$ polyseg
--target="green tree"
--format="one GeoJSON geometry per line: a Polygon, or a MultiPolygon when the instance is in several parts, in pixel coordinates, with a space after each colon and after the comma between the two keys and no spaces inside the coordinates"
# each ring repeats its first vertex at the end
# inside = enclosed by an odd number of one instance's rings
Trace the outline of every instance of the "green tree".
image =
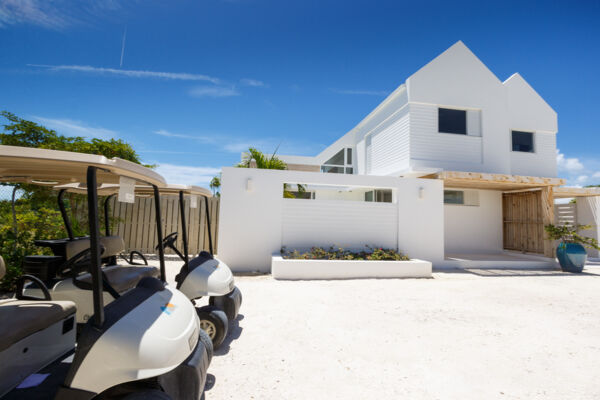
{"type": "Polygon", "coordinates": [[[220,194],[219,190],[221,186],[221,178],[220,174],[212,178],[209,185],[212,191],[214,196],[220,196],[220,194]]]}
{"type": "MultiPolygon", "coordinates": [[[[242,162],[236,165],[236,167],[245,168],[271,169],[280,170],[287,170],[287,164],[276,156],[277,148],[271,156],[266,155],[255,148],[250,147],[247,153],[244,153],[242,162]]],[[[290,185],[284,182],[283,187],[283,196],[286,198],[297,198],[290,190],[290,185]]],[[[306,190],[305,186],[301,184],[297,184],[297,190],[300,194],[304,194],[306,190]]]]}
{"type": "Polygon", "coordinates": [[[76,136],[72,137],[61,135],[55,131],[47,128],[34,122],[23,119],[7,111],[1,111],[0,116],[4,117],[7,121],[3,126],[5,131],[0,134],[0,144],[5,145],[40,148],[103,155],[108,158],[117,157],[136,163],[141,164],[139,156],[129,144],[119,139],[112,139],[106,140],[94,138],[87,140],[83,137],[76,136]]]}
{"type": "Polygon", "coordinates": [[[246,168],[250,168],[252,167],[260,169],[270,169],[283,170],[287,169],[287,164],[283,161],[276,157],[276,153],[277,149],[271,156],[268,156],[263,153],[255,148],[250,147],[247,153],[245,153],[242,162],[237,165],[237,167],[246,168]]]}

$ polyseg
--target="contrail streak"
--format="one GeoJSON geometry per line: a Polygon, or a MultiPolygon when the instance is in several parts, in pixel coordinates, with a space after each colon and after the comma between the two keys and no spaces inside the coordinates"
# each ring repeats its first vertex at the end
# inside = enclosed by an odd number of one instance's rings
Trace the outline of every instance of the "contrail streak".
{"type": "Polygon", "coordinates": [[[127,26],[125,26],[125,28],[122,41],[122,47],[120,61],[120,68],[122,68],[124,56],[124,51],[125,47],[127,30],[127,26]]]}

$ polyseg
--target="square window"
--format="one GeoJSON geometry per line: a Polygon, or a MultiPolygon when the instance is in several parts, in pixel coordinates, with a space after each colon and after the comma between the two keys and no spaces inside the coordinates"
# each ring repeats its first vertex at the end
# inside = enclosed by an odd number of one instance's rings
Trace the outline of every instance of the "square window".
{"type": "Polygon", "coordinates": [[[440,133],[467,134],[466,111],[462,110],[439,108],[438,111],[438,130],[440,133]]]}
{"type": "Polygon", "coordinates": [[[463,205],[464,203],[464,193],[463,191],[451,190],[444,190],[444,203],[447,204],[456,204],[463,205]]]}
{"type": "Polygon", "coordinates": [[[531,132],[516,131],[512,131],[512,150],[520,152],[534,152],[533,133],[531,132]]]}

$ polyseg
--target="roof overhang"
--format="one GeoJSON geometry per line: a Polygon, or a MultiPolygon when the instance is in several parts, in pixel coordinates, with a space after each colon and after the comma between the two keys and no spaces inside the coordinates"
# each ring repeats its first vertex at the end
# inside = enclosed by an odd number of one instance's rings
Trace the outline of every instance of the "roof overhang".
{"type": "Polygon", "coordinates": [[[566,181],[560,178],[549,178],[526,176],[485,173],[450,171],[443,171],[428,175],[422,177],[424,178],[435,179],[443,179],[445,187],[454,188],[469,188],[506,191],[525,190],[553,186],[559,186],[564,185],[566,181]]]}
{"type": "Polygon", "coordinates": [[[140,184],[162,186],[166,185],[164,178],[154,171],[141,165],[117,158],[109,159],[103,156],[99,155],[44,149],[0,145],[0,181],[14,183],[28,183],[51,186],[62,184],[78,182],[85,182],[87,178],[87,170],[89,166],[97,167],[97,184],[118,183],[121,176],[133,179],[140,184]]]}
{"type": "Polygon", "coordinates": [[[600,196],[600,187],[581,188],[571,187],[560,187],[554,189],[554,198],[564,198],[583,197],[600,196]]]}

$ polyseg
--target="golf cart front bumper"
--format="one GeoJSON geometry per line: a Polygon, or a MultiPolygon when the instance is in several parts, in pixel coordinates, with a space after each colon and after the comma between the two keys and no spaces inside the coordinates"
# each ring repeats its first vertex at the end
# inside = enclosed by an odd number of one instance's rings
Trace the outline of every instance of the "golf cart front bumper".
{"type": "Polygon", "coordinates": [[[233,290],[225,295],[221,296],[210,296],[209,304],[214,306],[224,311],[229,321],[233,321],[237,318],[242,302],[242,296],[241,292],[237,286],[233,286],[233,290]]]}
{"type": "Polygon", "coordinates": [[[159,377],[159,382],[164,391],[173,399],[192,400],[199,400],[202,396],[206,382],[207,372],[210,363],[207,352],[202,342],[198,340],[195,349],[185,361],[173,370],[159,377]]]}

